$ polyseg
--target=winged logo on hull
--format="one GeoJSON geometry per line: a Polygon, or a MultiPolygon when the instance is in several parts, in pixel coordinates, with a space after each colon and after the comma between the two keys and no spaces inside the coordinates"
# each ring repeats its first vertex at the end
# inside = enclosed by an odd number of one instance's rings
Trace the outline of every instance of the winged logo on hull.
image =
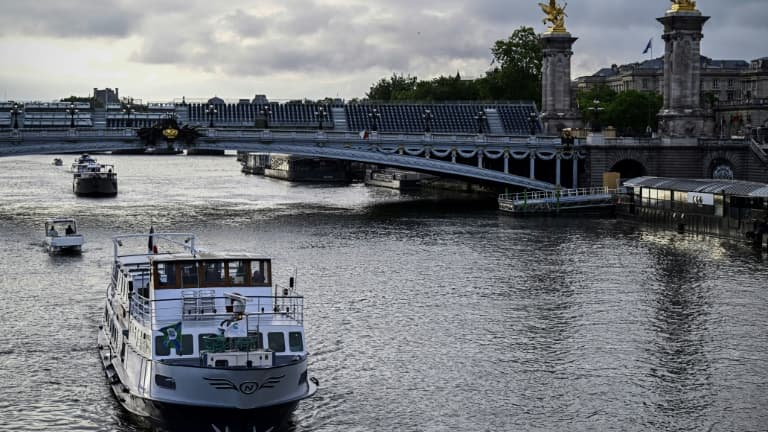
{"type": "Polygon", "coordinates": [[[233,390],[248,395],[252,394],[261,389],[268,388],[274,388],[286,376],[284,375],[269,377],[262,382],[250,381],[243,382],[238,385],[227,379],[223,378],[210,378],[204,377],[203,379],[207,381],[213,387],[219,390],[233,390]]]}

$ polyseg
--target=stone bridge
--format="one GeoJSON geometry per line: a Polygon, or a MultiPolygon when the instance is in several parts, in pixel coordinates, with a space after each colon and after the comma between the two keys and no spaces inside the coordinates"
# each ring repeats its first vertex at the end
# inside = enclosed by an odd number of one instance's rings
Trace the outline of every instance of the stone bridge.
{"type": "MultiPolygon", "coordinates": [[[[565,148],[558,137],[537,137],[443,134],[393,134],[371,133],[368,137],[351,132],[207,129],[206,134],[189,147],[201,150],[235,150],[241,152],[267,152],[331,158],[395,167],[473,181],[533,190],[552,190],[561,183],[563,171],[571,175],[567,180],[568,186],[578,186],[579,162],[585,156],[577,148],[565,148]],[[537,169],[550,177],[547,181],[537,178],[537,169]]],[[[0,133],[0,156],[120,151],[140,149],[145,146],[132,129],[116,129],[58,130],[18,130],[0,133]]],[[[185,148],[181,143],[176,143],[177,148],[185,148]]]]}

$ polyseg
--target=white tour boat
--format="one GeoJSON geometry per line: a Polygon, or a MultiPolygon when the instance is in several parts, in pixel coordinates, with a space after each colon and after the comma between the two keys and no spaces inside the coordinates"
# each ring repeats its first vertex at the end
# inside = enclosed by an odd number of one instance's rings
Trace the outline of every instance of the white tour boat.
{"type": "Polygon", "coordinates": [[[90,163],[77,166],[77,171],[73,173],[73,193],[79,196],[100,197],[117,195],[118,191],[117,178],[117,174],[113,165],[109,164],[90,163]]]}
{"type": "Polygon", "coordinates": [[[287,417],[300,400],[312,396],[317,388],[317,379],[307,377],[308,352],[305,345],[303,322],[303,297],[296,294],[293,276],[286,288],[273,283],[271,259],[248,253],[208,253],[195,249],[195,235],[183,233],[155,233],[114,237],[114,261],[98,343],[104,369],[114,393],[123,406],[130,412],[164,422],[181,422],[200,417],[221,430],[243,422],[287,417]],[[128,243],[141,244],[139,253],[126,251],[128,243]]]}
{"type": "Polygon", "coordinates": [[[79,253],[84,242],[84,236],[77,231],[77,224],[74,218],[64,217],[50,218],[45,221],[45,238],[44,243],[46,250],[50,253],[70,252],[79,253]]]}

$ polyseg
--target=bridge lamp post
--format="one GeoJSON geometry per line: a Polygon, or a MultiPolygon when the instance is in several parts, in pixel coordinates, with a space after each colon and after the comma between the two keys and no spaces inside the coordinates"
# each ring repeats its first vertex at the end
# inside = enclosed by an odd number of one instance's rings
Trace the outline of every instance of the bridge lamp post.
{"type": "Polygon", "coordinates": [[[260,113],[264,118],[265,124],[264,122],[265,128],[265,129],[269,129],[269,122],[272,112],[270,107],[268,106],[264,106],[260,111],[260,113]]]}
{"type": "Polygon", "coordinates": [[[323,123],[326,117],[327,117],[327,113],[324,107],[320,106],[315,113],[315,115],[318,121],[318,128],[319,130],[323,130],[323,123]]]}
{"type": "Polygon", "coordinates": [[[433,118],[433,116],[430,109],[426,109],[425,108],[423,116],[424,122],[424,132],[428,134],[429,133],[431,132],[431,122],[433,118]]]}
{"type": "Polygon", "coordinates": [[[70,103],[70,105],[66,110],[67,114],[71,115],[70,116],[70,129],[75,129],[75,116],[80,112],[75,107],[74,103],[70,103]]]}
{"type": "Polygon", "coordinates": [[[538,116],[535,112],[531,112],[528,119],[529,123],[530,136],[536,136],[538,121],[538,116]]]}
{"type": "Polygon", "coordinates": [[[18,129],[18,115],[24,112],[22,110],[20,105],[16,103],[14,103],[10,111],[11,116],[12,114],[13,120],[13,129],[18,129]]]}
{"type": "Polygon", "coordinates": [[[594,99],[592,102],[592,107],[589,108],[589,110],[592,114],[593,122],[592,128],[593,132],[601,132],[601,126],[599,120],[600,112],[604,110],[604,108],[600,106],[602,102],[598,99],[594,99]]]}
{"type": "Polygon", "coordinates": [[[371,127],[371,131],[376,132],[378,132],[378,128],[379,122],[381,115],[376,108],[373,108],[371,112],[368,114],[370,127],[371,127]]]}
{"type": "Polygon", "coordinates": [[[123,111],[123,112],[126,117],[126,127],[130,128],[131,126],[132,128],[131,115],[135,114],[135,110],[131,107],[133,106],[129,104],[123,111]]]}
{"type": "Polygon", "coordinates": [[[484,133],[483,132],[483,125],[487,118],[487,116],[484,110],[480,110],[474,117],[477,123],[478,133],[479,135],[484,133]]]}
{"type": "Polygon", "coordinates": [[[209,118],[209,128],[214,128],[214,124],[213,119],[217,111],[214,105],[213,104],[209,104],[209,105],[206,112],[209,118]]]}

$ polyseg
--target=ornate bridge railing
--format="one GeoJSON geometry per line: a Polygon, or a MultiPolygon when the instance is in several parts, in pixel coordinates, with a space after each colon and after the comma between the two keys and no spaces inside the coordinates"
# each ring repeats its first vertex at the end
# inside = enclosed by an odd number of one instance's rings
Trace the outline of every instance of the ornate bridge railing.
{"type": "MultiPolygon", "coordinates": [[[[208,129],[191,147],[206,150],[236,150],[246,152],[284,153],[340,159],[393,166],[456,176],[538,190],[553,190],[556,185],[535,179],[535,162],[539,160],[555,162],[557,175],[556,183],[560,183],[560,161],[570,161],[573,165],[573,184],[576,184],[578,161],[586,156],[577,149],[564,147],[559,138],[455,134],[360,134],[352,132],[288,130],[256,130],[208,129]],[[530,168],[527,177],[511,174],[510,160],[527,161],[530,168]],[[487,160],[502,160],[495,170],[486,168],[487,160]]],[[[0,156],[32,154],[99,152],[134,149],[146,146],[131,129],[55,130],[0,131],[0,156]]],[[[186,147],[180,143],[176,146],[186,147]]]]}

